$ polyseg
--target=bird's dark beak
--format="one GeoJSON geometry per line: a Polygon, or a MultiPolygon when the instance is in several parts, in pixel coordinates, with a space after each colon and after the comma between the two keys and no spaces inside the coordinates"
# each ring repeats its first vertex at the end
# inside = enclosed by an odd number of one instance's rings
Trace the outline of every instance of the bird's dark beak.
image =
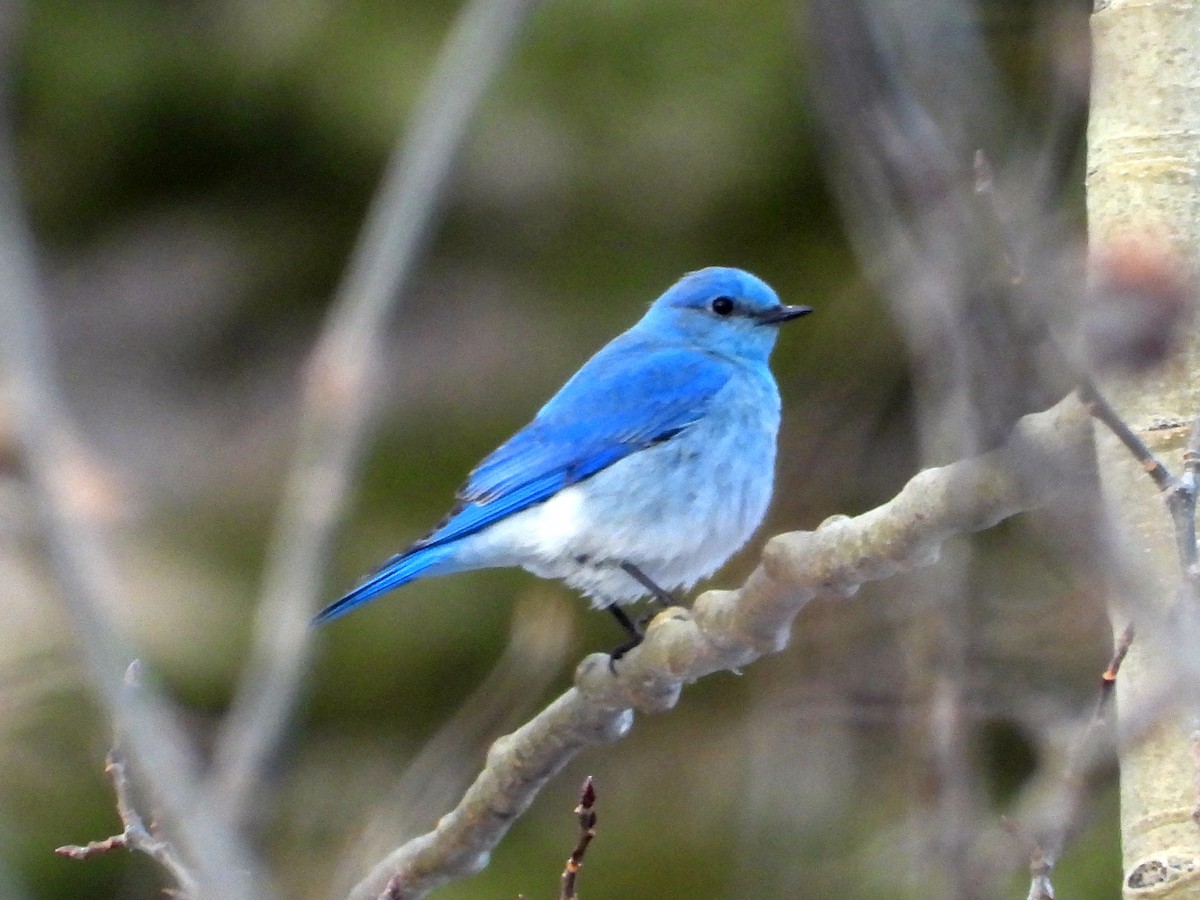
{"type": "Polygon", "coordinates": [[[758,324],[765,325],[777,325],[808,314],[813,311],[812,307],[781,305],[758,316],[758,324]]]}

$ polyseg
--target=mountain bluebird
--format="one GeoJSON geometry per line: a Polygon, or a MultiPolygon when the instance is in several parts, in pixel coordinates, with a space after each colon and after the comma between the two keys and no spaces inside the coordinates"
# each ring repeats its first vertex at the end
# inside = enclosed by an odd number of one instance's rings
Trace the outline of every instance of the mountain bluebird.
{"type": "Polygon", "coordinates": [[[767,363],[781,324],[812,311],[807,307],[782,305],[773,289],[755,276],[734,268],[713,267],[687,274],[655,301],[639,322],[595,354],[522,429],[474,468],[448,516],[425,537],[391,559],[316,618],[325,622],[415,579],[494,567],[520,566],[541,577],[561,579],[591,599],[594,607],[608,607],[637,642],[640,632],[618,607],[649,595],[671,604],[670,590],[685,589],[712,573],[745,543],[763,520],[772,492],[781,397],[767,363]]]}

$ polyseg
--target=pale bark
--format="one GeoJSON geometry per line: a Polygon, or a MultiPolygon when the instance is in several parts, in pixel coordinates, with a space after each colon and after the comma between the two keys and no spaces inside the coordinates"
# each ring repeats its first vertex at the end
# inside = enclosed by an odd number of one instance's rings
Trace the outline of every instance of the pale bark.
{"type": "MultiPolygon", "coordinates": [[[[1153,255],[1169,249],[1186,278],[1196,278],[1200,253],[1200,3],[1188,0],[1099,0],[1093,15],[1094,67],[1087,186],[1090,239],[1094,258],[1100,259],[1109,247],[1133,240],[1145,242],[1153,255]]],[[[1125,717],[1143,712],[1149,695],[1187,666],[1186,656],[1200,654],[1200,648],[1182,641],[1178,628],[1164,627],[1180,594],[1181,575],[1171,522],[1154,484],[1108,434],[1099,433],[1103,488],[1118,532],[1115,544],[1125,550],[1123,586],[1114,591],[1114,627],[1119,631],[1131,616],[1138,622],[1138,635],[1117,683],[1118,708],[1125,717]]],[[[1197,794],[1192,732],[1197,705],[1182,703],[1151,737],[1124,751],[1121,758],[1121,823],[1125,897],[1200,897],[1200,830],[1193,818],[1197,794]]],[[[1196,374],[1200,368],[1200,334],[1192,327],[1163,368],[1106,385],[1117,410],[1173,472],[1180,473],[1189,426],[1200,405],[1196,374]]]]}

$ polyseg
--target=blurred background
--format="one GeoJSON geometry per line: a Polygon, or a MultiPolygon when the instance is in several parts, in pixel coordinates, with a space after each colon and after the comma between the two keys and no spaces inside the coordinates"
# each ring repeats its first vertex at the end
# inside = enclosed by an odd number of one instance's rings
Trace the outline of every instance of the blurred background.
{"type": "MultiPolygon", "coordinates": [[[[245,658],[267,538],[294,440],[302,371],[386,160],[459,6],[447,0],[214,0],[37,0],[4,8],[13,62],[9,78],[22,186],[40,257],[57,360],[92,468],[88,490],[116,545],[130,607],[114,611],[146,664],[184,708],[203,748],[230,700],[245,658]]],[[[783,299],[818,311],[784,332],[774,359],[785,407],[775,501],[765,529],[712,583],[738,585],[767,535],[865,511],[889,499],[921,465],[906,344],[835,204],[812,95],[804,4],[769,0],[563,0],[536,11],[477,119],[433,240],[389,330],[384,406],[323,593],[330,599],[437,522],[471,465],[523,424],[568,375],[683,272],[711,264],[743,266],[771,282],[783,299]]],[[[671,714],[639,719],[627,740],[582,755],[547,787],[480,876],[440,890],[439,898],[551,897],[577,832],[572,812],[583,776],[595,775],[600,828],[581,881],[584,896],[917,897],[928,874],[919,819],[930,794],[927,661],[937,612],[920,577],[896,577],[843,602],[805,608],[785,653],[691,687],[671,714]]],[[[325,629],[302,708],[256,809],[268,857],[288,897],[329,897],[399,838],[429,829],[479,768],[486,745],[567,687],[580,657],[620,642],[616,626],[562,589],[521,572],[492,572],[418,583],[325,629]]],[[[88,690],[8,436],[0,429],[0,570],[7,612],[0,633],[0,896],[155,898],[165,882],[152,862],[124,852],[78,863],[51,852],[120,830],[102,765],[112,733],[88,690]]],[[[1059,724],[1085,713],[1110,646],[1104,611],[1031,529],[1016,521],[981,537],[972,609],[970,758],[983,807],[998,817],[1034,772],[1059,724]]],[[[978,109],[979,141],[1017,173],[1016,136],[1081,149],[1080,121],[1057,120],[1046,60],[1086,51],[1086,3],[985,3],[940,23],[940,40],[979,36],[995,67],[996,116],[978,109]]],[[[1120,877],[1112,786],[1098,792],[1055,879],[1063,896],[1116,897],[1120,877]]],[[[1076,157],[1054,202],[1064,241],[1082,231],[1082,169],[1076,157]]],[[[1028,849],[1015,841],[994,851],[1011,859],[1011,896],[1022,896],[1028,849]]]]}

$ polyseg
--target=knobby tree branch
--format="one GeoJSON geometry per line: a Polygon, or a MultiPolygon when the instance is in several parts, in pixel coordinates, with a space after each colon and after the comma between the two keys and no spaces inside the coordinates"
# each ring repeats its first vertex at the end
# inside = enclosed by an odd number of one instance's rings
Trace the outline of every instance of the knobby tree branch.
{"type": "Polygon", "coordinates": [[[351,900],[415,900],[445,882],[475,873],[486,865],[491,851],[548,780],[582,749],[620,739],[632,726],[635,712],[663,712],[675,706],[684,685],[717,671],[736,670],[787,645],[793,618],[815,597],[850,597],[864,584],[937,562],[943,543],[955,536],[980,531],[1020,512],[1074,500],[1088,482],[1079,469],[1090,456],[1090,419],[1074,394],[1047,411],[1022,417],[1006,443],[988,453],[916,474],[893,500],[858,517],[833,516],[814,531],[781,534],[768,542],[758,566],[739,590],[704,592],[690,610],[674,607],[661,612],[648,626],[644,642],[610,669],[608,655],[592,653],[577,667],[575,685],[524,726],[493,744],[483,769],[456,808],[442,818],[435,829],[406,843],[381,860],[351,892],[351,900]]]}
{"type": "Polygon", "coordinates": [[[518,726],[537,710],[538,703],[566,663],[574,638],[568,599],[537,591],[519,600],[512,616],[509,642],[493,669],[433,737],[427,740],[390,789],[379,793],[373,812],[365,814],[366,826],[350,851],[340,855],[332,896],[342,896],[360,879],[363,863],[377,859],[403,839],[416,833],[454,803],[474,778],[479,751],[495,736],[518,726]]]}

